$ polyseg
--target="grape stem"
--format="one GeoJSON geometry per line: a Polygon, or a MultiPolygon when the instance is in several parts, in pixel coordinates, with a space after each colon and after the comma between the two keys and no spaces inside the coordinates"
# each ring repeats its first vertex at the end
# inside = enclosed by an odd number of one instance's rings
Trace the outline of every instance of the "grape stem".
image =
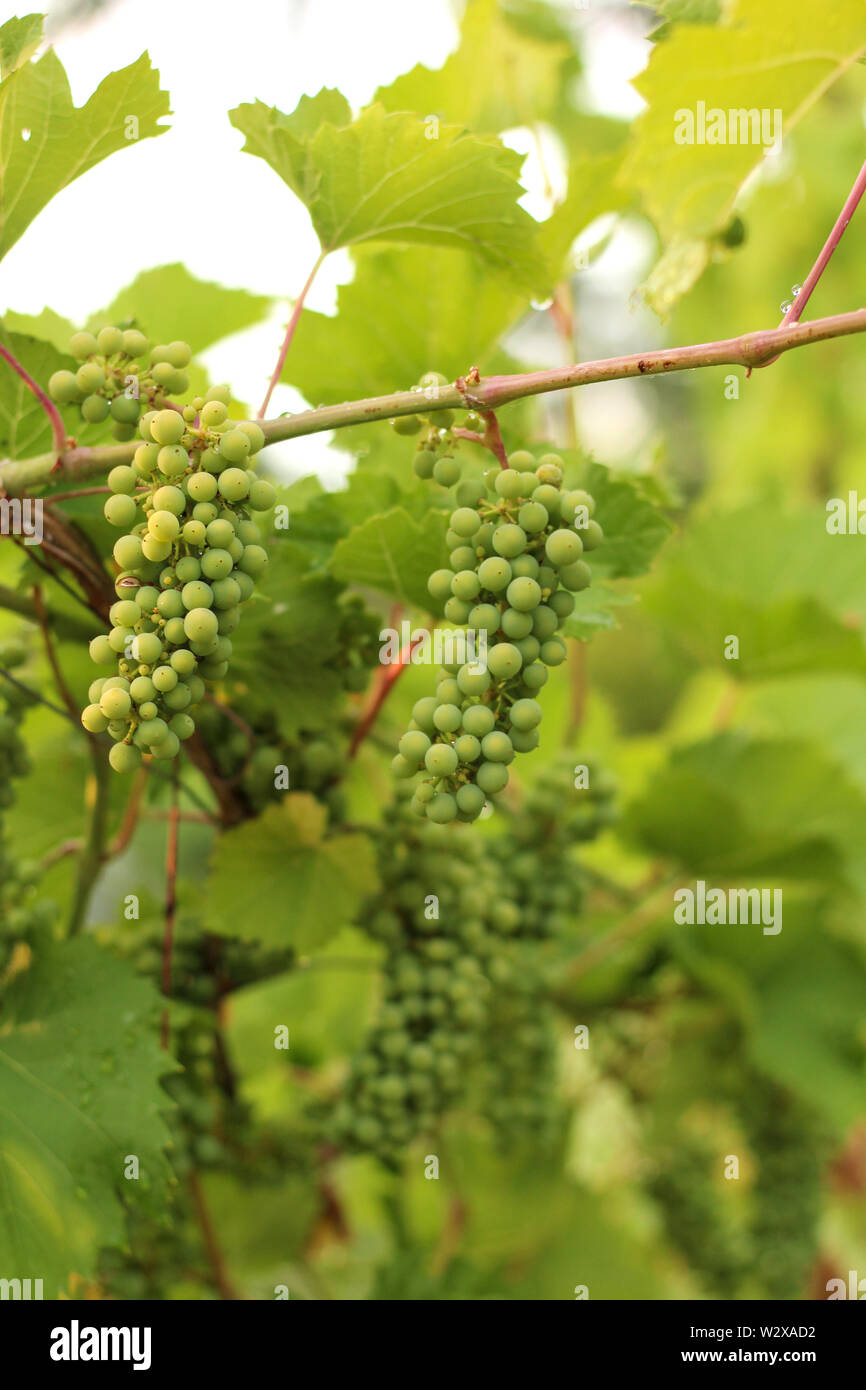
{"type": "MultiPolygon", "coordinates": [[[[480,378],[472,393],[478,403],[472,408],[486,412],[520,399],[595,383],[727,365],[751,368],[761,366],[790,350],[818,342],[866,332],[866,307],[822,318],[749,333],[732,338],[615,357],[533,372],[480,378]]],[[[403,391],[387,395],[321,407],[260,422],[267,443],[418,413],[418,391],[403,391]]],[[[114,446],[69,448],[61,457],[65,476],[71,479],[89,477],[131,460],[137,446],[134,441],[114,446]]],[[[0,464],[0,484],[9,495],[18,495],[47,481],[55,466],[53,453],[0,464]]],[[[467,408],[465,397],[456,386],[439,388],[436,399],[425,405],[426,413],[467,408]]]]}
{"type": "MultiPolygon", "coordinates": [[[[399,656],[388,665],[381,668],[376,679],[369,703],[355,729],[347,755],[350,760],[355,757],[359,748],[370,732],[377,719],[381,709],[398,679],[410,661],[413,650],[422,642],[424,634],[420,633],[401,649],[399,656]]],[[[402,604],[393,606],[388,623],[395,629],[403,613],[402,604]]]]}
{"type": "MultiPolygon", "coordinates": [[[[798,323],[811,296],[842,237],[866,189],[866,162],[864,162],[848,196],[824,245],[809,273],[799,293],[795,296],[780,325],[781,328],[798,323]]],[[[756,365],[764,368],[778,360],[778,355],[756,365]]]]}
{"type": "Polygon", "coordinates": [[[271,378],[264,398],[258,412],[258,420],[262,419],[267,411],[273,391],[278,383],[302,312],[307,295],[327,253],[323,251],[316,260],[294,305],[280,350],[275,368],[271,378]]]}
{"type": "Polygon", "coordinates": [[[62,418],[56,406],[44,391],[9,350],[0,343],[0,356],[17,374],[40,403],[51,425],[56,457],[54,467],[59,469],[61,458],[67,446],[67,434],[62,418]]]}

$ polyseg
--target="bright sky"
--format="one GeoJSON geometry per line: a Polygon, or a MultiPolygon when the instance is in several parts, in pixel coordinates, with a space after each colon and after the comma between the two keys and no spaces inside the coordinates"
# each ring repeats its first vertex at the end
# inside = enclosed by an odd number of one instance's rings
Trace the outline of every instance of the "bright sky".
{"type": "MultiPolygon", "coordinates": [[[[438,68],[457,41],[456,8],[447,0],[247,0],[237,9],[201,0],[121,0],[92,19],[60,30],[55,45],[68,74],[76,104],[82,104],[108,72],[127,65],[146,47],[172,100],[170,132],[115,155],[73,183],[43,211],[0,266],[0,306],[37,314],[46,304],[78,323],[107,302],[143,268],[181,260],[199,277],[281,298],[272,320],[212,350],[205,359],[216,379],[230,379],[238,395],[257,405],[272,371],[287,314],[286,299],[298,292],[317,253],[317,243],[304,208],[262,161],[239,153],[244,138],[229,123],[226,112],[238,103],[258,99],[289,112],[301,96],[326,85],[339,87],[356,107],[370,98],[375,88],[420,61],[438,68]]],[[[597,0],[585,14],[581,5],[571,6],[585,32],[589,63],[586,91],[598,109],[631,115],[641,104],[625,79],[644,65],[646,46],[637,33],[624,30],[597,0]]],[[[322,435],[279,446],[294,471],[313,471],[334,479],[342,470],[322,435]]],[[[340,252],[327,261],[308,300],[310,308],[332,311],[336,284],[351,276],[349,257],[340,252]]],[[[281,386],[273,396],[272,413],[301,407],[300,397],[281,386]]],[[[533,159],[525,167],[529,210],[540,213],[532,193],[533,159]]],[[[30,9],[0,0],[0,20],[30,9]]]]}

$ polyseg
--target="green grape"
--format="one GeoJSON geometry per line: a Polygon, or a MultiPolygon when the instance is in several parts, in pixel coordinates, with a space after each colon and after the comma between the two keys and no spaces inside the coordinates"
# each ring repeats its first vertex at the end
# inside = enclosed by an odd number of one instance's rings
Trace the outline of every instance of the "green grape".
{"type": "Polygon", "coordinates": [[[416,453],[413,460],[413,469],[415,473],[419,478],[427,480],[433,477],[433,471],[436,460],[436,456],[433,451],[426,449],[419,449],[416,453]]]}
{"type": "MultiPolygon", "coordinates": [[[[543,712],[541,706],[534,699],[525,698],[515,701],[509,712],[509,720],[515,729],[524,732],[534,729],[541,721],[543,712]]],[[[490,756],[485,750],[485,756],[490,756]]]]}
{"type": "Polygon", "coordinates": [[[103,732],[108,726],[108,719],[100,707],[98,703],[91,703],[86,706],[81,715],[81,721],[84,727],[88,732],[95,733],[103,732]]]}
{"type": "Polygon", "coordinates": [[[152,438],[158,445],[165,446],[177,445],[185,432],[185,424],[180,413],[170,409],[165,409],[154,413],[149,423],[149,427],[152,438]]]}
{"type": "Polygon", "coordinates": [[[441,792],[436,794],[428,804],[426,810],[426,814],[433,823],[445,824],[455,819],[458,813],[458,805],[455,797],[446,792],[441,792]]]}
{"type": "Polygon", "coordinates": [[[138,513],[136,502],[132,497],[121,494],[115,494],[106,499],[103,509],[106,520],[113,526],[127,530],[135,523],[138,513]]]}
{"type": "Polygon", "coordinates": [[[180,523],[177,516],[172,512],[166,510],[152,511],[148,519],[148,528],[150,535],[160,542],[170,542],[175,540],[180,532],[180,523]]]}
{"type": "Polygon", "coordinates": [[[458,757],[455,751],[449,744],[435,743],[427,751],[424,758],[424,763],[427,771],[437,777],[447,777],[453,775],[458,765],[458,757]]]}
{"type": "Polygon", "coordinates": [[[561,569],[574,563],[580,559],[583,549],[583,544],[580,537],[573,531],[563,529],[552,532],[548,537],[545,546],[546,555],[555,568],[561,569]]]}
{"type": "Polygon", "coordinates": [[[452,455],[443,455],[436,462],[433,468],[433,479],[443,487],[450,487],[457,483],[460,477],[460,464],[452,455]]]}
{"type": "Polygon", "coordinates": [[[493,546],[498,555],[506,559],[512,559],[519,555],[525,550],[527,542],[526,533],[519,526],[506,523],[496,528],[493,535],[493,546]]]}
{"type": "Polygon", "coordinates": [[[452,594],[463,602],[467,602],[478,596],[481,587],[478,575],[472,570],[465,570],[454,575],[451,585],[452,594]]]}
{"type": "Polygon", "coordinates": [[[99,346],[96,338],[91,332],[81,331],[73,334],[70,340],[70,352],[77,360],[82,360],[99,351],[99,346]]]}
{"type": "Polygon", "coordinates": [[[200,643],[211,640],[217,636],[218,626],[216,615],[208,608],[201,605],[188,611],[184,620],[184,630],[188,638],[192,641],[200,643]]]}
{"type": "Polygon", "coordinates": [[[80,367],[76,374],[76,382],[79,391],[86,395],[98,392],[106,385],[105,371],[97,363],[87,362],[80,367]]]}
{"type": "Polygon", "coordinates": [[[522,660],[519,650],[511,643],[504,642],[493,646],[488,653],[487,664],[491,676],[498,680],[506,680],[515,676],[522,666],[522,660]]]}
{"type": "Polygon", "coordinates": [[[268,511],[275,506],[277,495],[276,490],[270,482],[264,479],[256,479],[251,482],[249,490],[249,503],[253,511],[260,512],[268,511]]]}
{"type": "Polygon", "coordinates": [[[186,488],[189,496],[198,502],[210,502],[217,494],[218,486],[216,477],[206,472],[198,472],[191,475],[186,481],[186,488]]]}
{"type": "Polygon", "coordinates": [[[480,763],[476,777],[476,783],[481,790],[490,795],[494,795],[503,790],[507,784],[508,778],[507,768],[503,762],[485,762],[480,763]]]}
{"type": "Polygon", "coordinates": [[[104,397],[93,394],[85,397],[81,404],[81,410],[82,418],[88,423],[100,423],[108,417],[110,410],[109,403],[104,397]]]}
{"type": "Polygon", "coordinates": [[[218,477],[218,488],[220,495],[230,502],[238,502],[247,497],[250,489],[250,482],[248,476],[241,468],[226,468],[218,477]]]}
{"type": "Polygon", "coordinates": [[[118,328],[111,326],[104,326],[97,335],[96,340],[99,352],[106,357],[111,356],[122,351],[123,347],[123,334],[118,328]]]}
{"type": "Polygon", "coordinates": [[[124,690],[112,688],[108,690],[104,689],[99,704],[99,708],[107,720],[124,718],[130,712],[131,702],[129,694],[124,690]]]}
{"type": "Polygon", "coordinates": [[[536,580],[528,577],[519,577],[512,580],[506,591],[506,597],[511,606],[519,612],[528,612],[538,606],[541,601],[542,591],[536,580]]]}
{"type": "Polygon", "coordinates": [[[438,601],[444,601],[451,596],[451,585],[455,576],[451,570],[440,569],[431,574],[426,585],[432,597],[438,601]]]}
{"type": "Polygon", "coordinates": [[[220,437],[219,452],[224,460],[231,464],[237,464],[245,462],[250,453],[251,445],[249,437],[239,429],[235,428],[227,431],[220,437]]]}
{"type": "Polygon", "coordinates": [[[133,425],[137,423],[140,413],[140,405],[138,400],[124,392],[114,396],[110,404],[110,412],[113,419],[123,424],[133,425]]]}
{"type": "MultiPolygon", "coordinates": [[[[188,455],[180,444],[164,445],[159,450],[157,458],[157,465],[160,472],[167,478],[174,478],[181,477],[187,470],[189,463],[188,455]]],[[[181,416],[176,416],[176,417],[179,421],[181,416]]]]}
{"type": "Polygon", "coordinates": [[[132,329],[122,332],[122,351],[130,358],[143,357],[147,352],[149,344],[147,339],[139,330],[132,329]]]}

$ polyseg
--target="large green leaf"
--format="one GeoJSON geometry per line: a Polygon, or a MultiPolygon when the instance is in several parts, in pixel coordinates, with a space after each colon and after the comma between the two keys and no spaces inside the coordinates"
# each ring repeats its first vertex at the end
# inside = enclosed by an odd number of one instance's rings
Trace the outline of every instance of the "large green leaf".
{"type": "MultiPolygon", "coordinates": [[[[19,375],[4,361],[0,361],[0,454],[7,459],[25,458],[51,450],[53,442],[52,429],[44,408],[19,375]]],[[[0,327],[0,342],[44,389],[50,375],[60,367],[69,365],[52,344],[6,331],[5,322],[0,327]]]]}
{"type": "Polygon", "coordinates": [[[564,28],[544,35],[528,32],[515,24],[514,17],[499,0],[470,0],[463,15],[459,45],[440,69],[433,71],[420,64],[377,92],[374,98],[391,111],[412,111],[426,116],[433,115],[478,132],[494,133],[539,121],[552,121],[564,83],[575,76],[579,66],[574,48],[564,28]]]}
{"type": "Polygon", "coordinates": [[[478,256],[448,247],[368,248],[357,255],[355,279],[338,290],[338,311],[335,317],[304,310],[283,374],[312,404],[327,404],[411,387],[426,370],[439,370],[453,380],[475,364],[487,370],[499,340],[528,306],[527,299],[504,277],[493,272],[478,256]]]}
{"type": "Polygon", "coordinates": [[[143,326],[155,342],[172,342],[180,333],[196,355],[213,344],[262,320],[270,309],[271,299],[242,289],[231,289],[215,283],[198,279],[182,263],[173,263],[141,272],[130,285],[123,289],[105,310],[92,316],[91,323],[94,327],[131,320],[143,326]]]}
{"type": "Polygon", "coordinates": [[[862,839],[866,802],[861,791],[819,748],[793,739],[753,740],[742,734],[727,733],[673,751],[667,764],[654,771],[643,794],[629,807],[625,824],[648,851],[672,860],[690,877],[742,880],[770,875],[820,881],[866,893],[866,859],[862,839]]]}
{"type": "Polygon", "coordinates": [[[255,820],[221,836],[208,888],[203,915],[208,927],[218,933],[308,952],[319,948],[355,916],[363,901],[376,890],[375,855],[367,838],[353,834],[326,835],[327,810],[307,793],[291,793],[255,820]]]}
{"type": "Polygon", "coordinates": [[[160,1113],[169,1103],[158,1081],[171,1065],[159,1045],[156,1027],[158,996],[150,985],[88,940],[60,944],[40,954],[5,994],[0,1019],[0,1242],[4,1277],[42,1277],[45,1298],[56,1299],[66,1290],[70,1273],[91,1277],[99,1247],[125,1243],[123,1196],[133,1201],[138,1190],[154,1191],[170,1177],[162,1150],[169,1137],[160,1113]],[[124,1180],[129,1155],[138,1157],[140,1178],[124,1180]]]}
{"type": "Polygon", "coordinates": [[[0,84],[0,186],[4,192],[0,206],[0,257],[7,252],[42,208],[60,191],[107,156],[142,139],[166,132],[157,122],[169,112],[168,95],[159,89],[159,80],[146,52],[134,63],[107,76],[83,107],[74,107],[66,73],[53,48],[41,57],[14,70],[0,84]]]}
{"type": "Polygon", "coordinates": [[[859,536],[828,535],[820,509],[792,511],[760,505],[727,514],[716,514],[693,524],[680,543],[667,554],[663,570],[646,594],[647,605],[675,631],[679,642],[698,659],[747,679],[803,670],[866,670],[866,654],[861,633],[866,610],[859,536]],[[725,659],[725,640],[733,634],[740,641],[737,660],[725,659]]]}
{"type": "Polygon", "coordinates": [[[307,206],[324,252],[373,240],[453,246],[472,250],[522,283],[534,285],[545,278],[544,264],[534,244],[536,225],[517,203],[524,192],[518,180],[522,159],[495,140],[468,135],[461,126],[440,126],[434,139],[427,138],[423,118],[409,113],[387,112],[380,103],[369,107],[354,121],[339,127],[326,119],[313,134],[298,135],[296,119],[260,102],[238,106],[231,114],[232,123],[246,136],[245,151],[265,159],[307,206]]]}
{"type": "Polygon", "coordinates": [[[431,602],[426,582],[432,571],[444,565],[446,558],[444,543],[446,520],[442,514],[432,512],[422,526],[417,524],[403,507],[397,507],[358,526],[336,545],[329,567],[334,576],[346,582],[374,588],[401,602],[407,602],[429,610],[431,602]]]}
{"type": "Polygon", "coordinates": [[[667,240],[677,235],[704,235],[721,229],[729,218],[736,195],[749,173],[761,162],[766,147],[760,142],[697,143],[678,143],[675,139],[679,113],[698,109],[743,112],[781,112],[785,136],[814,101],[866,51],[866,15],[861,0],[839,0],[829,10],[822,0],[802,0],[794,7],[785,0],[738,0],[727,8],[725,25],[681,24],[653,52],[648,68],[633,83],[649,105],[637,121],[624,172],[628,182],[642,193],[646,207],[667,240]]]}

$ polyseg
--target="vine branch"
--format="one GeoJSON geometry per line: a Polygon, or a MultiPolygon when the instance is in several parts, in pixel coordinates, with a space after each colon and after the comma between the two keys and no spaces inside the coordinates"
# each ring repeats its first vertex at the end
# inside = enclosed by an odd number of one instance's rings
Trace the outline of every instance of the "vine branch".
{"type": "MultiPolygon", "coordinates": [[[[765,365],[787,351],[818,342],[866,332],[866,307],[801,323],[792,323],[727,339],[608,358],[539,371],[482,378],[473,388],[474,408],[486,412],[523,398],[600,382],[727,365],[751,368],[765,365]]],[[[418,413],[418,391],[401,392],[312,409],[260,422],[268,444],[321,432],[418,413]]],[[[63,477],[72,479],[89,477],[131,460],[136,447],[135,441],[114,446],[70,448],[62,456],[63,477]]],[[[13,496],[46,482],[55,467],[53,454],[4,463],[0,468],[0,485],[13,496]]],[[[466,408],[465,394],[455,386],[441,387],[426,411],[466,408]]]]}

